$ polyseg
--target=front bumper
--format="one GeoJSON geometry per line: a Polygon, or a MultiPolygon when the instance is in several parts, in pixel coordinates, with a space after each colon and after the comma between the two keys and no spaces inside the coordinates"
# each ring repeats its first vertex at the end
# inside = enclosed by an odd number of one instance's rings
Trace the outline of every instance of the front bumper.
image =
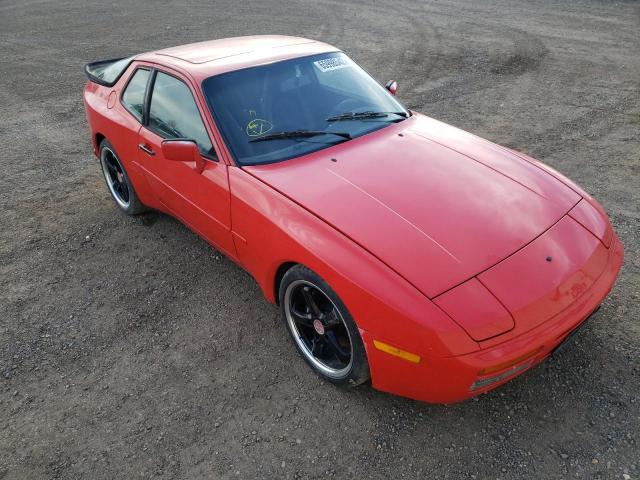
{"type": "Polygon", "coordinates": [[[536,365],[549,356],[558,345],[593,313],[612,289],[623,262],[623,247],[617,236],[613,235],[613,240],[609,249],[606,264],[598,278],[571,304],[547,320],[524,333],[501,342],[498,337],[478,351],[461,356],[440,358],[425,357],[418,363],[410,363],[400,358],[393,357],[373,347],[373,337],[366,331],[362,332],[370,364],[379,366],[372,373],[372,384],[376,389],[422,401],[437,403],[452,403],[464,400],[495,388],[536,365]],[[473,382],[507,373],[504,377],[497,381],[472,390],[473,382]],[[488,370],[492,372],[480,377],[479,372],[488,370]],[[502,369],[495,370],[495,365],[505,365],[502,369]]]}

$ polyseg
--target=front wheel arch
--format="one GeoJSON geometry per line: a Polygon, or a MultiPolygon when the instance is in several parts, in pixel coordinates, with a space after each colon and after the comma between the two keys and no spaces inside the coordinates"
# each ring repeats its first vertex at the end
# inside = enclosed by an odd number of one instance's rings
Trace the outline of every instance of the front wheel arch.
{"type": "Polygon", "coordinates": [[[281,264],[276,270],[273,281],[273,296],[276,305],[280,305],[279,294],[280,286],[282,279],[288,270],[295,266],[300,264],[296,262],[289,261],[281,264]]]}

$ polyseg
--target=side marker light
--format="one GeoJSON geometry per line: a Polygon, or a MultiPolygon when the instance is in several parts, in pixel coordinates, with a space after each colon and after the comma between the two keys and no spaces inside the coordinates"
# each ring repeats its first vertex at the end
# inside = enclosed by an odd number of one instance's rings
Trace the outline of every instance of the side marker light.
{"type": "Polygon", "coordinates": [[[408,352],[397,348],[377,340],[373,341],[375,347],[380,350],[391,355],[396,356],[413,363],[418,363],[421,361],[421,357],[413,353],[408,352]]]}

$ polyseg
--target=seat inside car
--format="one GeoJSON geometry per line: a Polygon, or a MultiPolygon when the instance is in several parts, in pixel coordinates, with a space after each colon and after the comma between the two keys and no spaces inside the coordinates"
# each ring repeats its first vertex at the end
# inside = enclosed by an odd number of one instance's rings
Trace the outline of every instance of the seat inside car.
{"type": "Polygon", "coordinates": [[[264,100],[265,110],[271,118],[276,130],[307,129],[314,129],[322,127],[314,123],[314,118],[317,123],[317,111],[314,107],[314,94],[316,82],[309,65],[291,64],[283,64],[280,68],[274,69],[265,78],[264,100]]]}

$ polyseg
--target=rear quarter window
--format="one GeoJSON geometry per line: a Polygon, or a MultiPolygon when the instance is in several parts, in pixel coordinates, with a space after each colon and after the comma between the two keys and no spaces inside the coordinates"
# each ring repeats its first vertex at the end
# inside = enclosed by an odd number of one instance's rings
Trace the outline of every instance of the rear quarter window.
{"type": "Polygon", "coordinates": [[[134,73],[126,86],[121,100],[123,105],[138,121],[142,123],[143,117],[145,93],[150,74],[150,70],[138,68],[134,73]]]}

